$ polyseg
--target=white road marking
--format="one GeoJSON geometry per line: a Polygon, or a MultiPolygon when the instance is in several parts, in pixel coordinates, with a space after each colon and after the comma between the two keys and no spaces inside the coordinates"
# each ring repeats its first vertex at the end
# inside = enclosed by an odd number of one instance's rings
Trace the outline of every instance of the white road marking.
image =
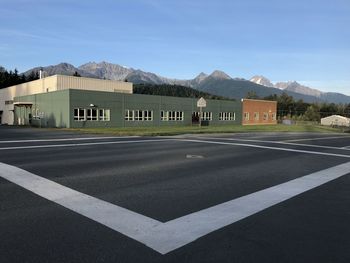
{"type": "Polygon", "coordinates": [[[165,254],[192,242],[205,235],[257,213],[328,182],[350,173],[350,161],[343,164],[307,175],[230,201],[163,223],[118,206],[82,193],[69,188],[19,168],[2,163],[0,163],[0,177],[20,186],[42,197],[58,204],[108,227],[140,242],[160,253],[165,254]]]}
{"type": "Polygon", "coordinates": [[[46,145],[41,145],[23,146],[5,147],[1,147],[0,150],[11,150],[26,149],[45,148],[65,147],[75,147],[84,146],[99,145],[118,144],[122,144],[141,143],[153,142],[164,141],[169,141],[173,139],[150,139],[149,140],[145,140],[125,141],[117,141],[101,142],[81,143],[64,144],[46,145]]]}
{"type": "Polygon", "coordinates": [[[42,197],[65,207],[71,210],[106,226],[123,234],[142,242],[143,238],[150,228],[151,228],[162,223],[158,221],[104,201],[82,193],[69,188],[52,181],[36,175],[22,169],[2,163],[0,163],[0,176],[42,197]]]}
{"type": "Polygon", "coordinates": [[[295,142],[302,141],[319,140],[336,139],[342,139],[346,138],[350,139],[350,136],[346,135],[338,135],[340,136],[326,137],[310,138],[295,139],[289,140],[285,140],[285,142],[295,142]]]}
{"type": "Polygon", "coordinates": [[[108,137],[88,137],[70,138],[51,139],[45,139],[27,140],[15,140],[1,141],[0,139],[0,143],[21,143],[40,142],[45,142],[64,141],[70,141],[89,140],[95,140],[112,139],[116,139],[133,138],[140,137],[138,136],[112,136],[108,137]]]}
{"type": "Polygon", "coordinates": [[[201,159],[205,157],[201,155],[192,155],[188,154],[187,153],[186,158],[191,159],[201,159]]]}
{"type": "Polygon", "coordinates": [[[274,147],[257,145],[240,143],[227,142],[211,141],[200,140],[188,139],[177,139],[180,141],[190,142],[211,144],[228,145],[239,146],[257,148],[275,150],[282,151],[297,152],[302,153],[319,155],[332,156],[339,157],[350,158],[350,155],[339,154],[320,152],[303,150],[284,148],[278,147],[274,147]]]}
{"type": "Polygon", "coordinates": [[[337,150],[350,150],[348,147],[337,147],[329,146],[315,145],[307,144],[295,143],[291,143],[283,141],[268,141],[264,140],[246,139],[227,138],[218,138],[204,137],[200,137],[201,139],[216,140],[218,139],[223,140],[235,141],[250,142],[257,142],[274,144],[278,144],[296,146],[302,146],[314,148],[334,149],[337,150]]]}

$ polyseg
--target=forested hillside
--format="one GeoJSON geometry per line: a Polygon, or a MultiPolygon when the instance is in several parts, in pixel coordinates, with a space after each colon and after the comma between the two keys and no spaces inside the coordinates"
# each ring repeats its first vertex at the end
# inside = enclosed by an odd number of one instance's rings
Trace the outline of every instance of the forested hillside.
{"type": "Polygon", "coordinates": [[[19,84],[29,81],[31,81],[39,78],[39,76],[38,72],[36,73],[33,72],[27,76],[26,76],[23,74],[18,74],[18,71],[15,69],[13,72],[12,70],[8,71],[4,68],[0,66],[0,89],[19,84]]]}
{"type": "Polygon", "coordinates": [[[160,85],[144,84],[134,84],[133,88],[134,92],[134,93],[141,94],[155,95],[166,96],[174,96],[179,97],[198,98],[203,97],[206,99],[220,99],[233,100],[231,99],[220,96],[214,95],[204,92],[198,91],[198,90],[183,86],[177,85],[172,85],[164,84],[160,85]]]}

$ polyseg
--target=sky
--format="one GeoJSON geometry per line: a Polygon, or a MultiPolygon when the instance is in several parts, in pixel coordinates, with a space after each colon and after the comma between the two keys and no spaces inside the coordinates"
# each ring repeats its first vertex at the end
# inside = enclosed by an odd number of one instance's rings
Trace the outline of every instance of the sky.
{"type": "Polygon", "coordinates": [[[99,62],[104,61],[155,73],[169,78],[192,79],[201,72],[210,73],[215,70],[222,70],[231,76],[249,79],[255,75],[262,75],[274,82],[294,80],[311,87],[330,92],[339,92],[350,95],[350,0],[344,0],[190,0],[74,0],[0,0],[0,65],[9,70],[17,68],[21,73],[33,67],[53,65],[64,62],[78,66],[91,61],[99,62]]]}

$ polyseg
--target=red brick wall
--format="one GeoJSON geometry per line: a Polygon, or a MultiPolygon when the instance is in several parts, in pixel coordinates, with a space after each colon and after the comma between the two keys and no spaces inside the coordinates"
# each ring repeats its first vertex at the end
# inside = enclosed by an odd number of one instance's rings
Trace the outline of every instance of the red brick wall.
{"type": "Polygon", "coordinates": [[[256,100],[250,99],[242,99],[242,125],[256,125],[273,124],[277,124],[277,102],[275,101],[256,100]]]}

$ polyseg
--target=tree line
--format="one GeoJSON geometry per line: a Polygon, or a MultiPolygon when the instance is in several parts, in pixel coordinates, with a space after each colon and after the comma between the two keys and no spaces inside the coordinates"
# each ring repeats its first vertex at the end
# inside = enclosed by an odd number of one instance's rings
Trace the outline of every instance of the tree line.
{"type": "MultiPolygon", "coordinates": [[[[23,74],[19,74],[17,69],[13,70],[6,70],[4,67],[0,66],[0,89],[16,85],[30,81],[36,80],[39,79],[39,72],[37,71],[31,71],[27,76],[23,74]]],[[[76,70],[72,76],[81,77],[81,76],[76,70]]]]}
{"type": "Polygon", "coordinates": [[[261,99],[268,100],[277,101],[277,116],[280,120],[284,118],[287,118],[295,120],[308,121],[320,121],[320,119],[331,115],[339,115],[344,116],[350,118],[350,103],[346,104],[337,104],[333,103],[321,102],[307,103],[300,99],[296,100],[291,96],[284,92],[280,95],[275,94],[264,97],[257,96],[255,92],[248,92],[246,98],[255,99],[261,99]]]}
{"type": "Polygon", "coordinates": [[[8,71],[3,67],[0,66],[0,89],[15,85],[34,80],[39,79],[39,72],[36,72],[32,71],[29,75],[25,76],[24,74],[19,74],[17,69],[8,71]]]}
{"type": "Polygon", "coordinates": [[[133,92],[139,94],[157,95],[164,96],[174,96],[178,97],[197,98],[203,97],[206,99],[226,100],[230,100],[231,99],[211,94],[205,92],[199,91],[195,89],[183,86],[178,85],[160,84],[162,85],[144,84],[134,84],[133,87],[133,92]]]}

